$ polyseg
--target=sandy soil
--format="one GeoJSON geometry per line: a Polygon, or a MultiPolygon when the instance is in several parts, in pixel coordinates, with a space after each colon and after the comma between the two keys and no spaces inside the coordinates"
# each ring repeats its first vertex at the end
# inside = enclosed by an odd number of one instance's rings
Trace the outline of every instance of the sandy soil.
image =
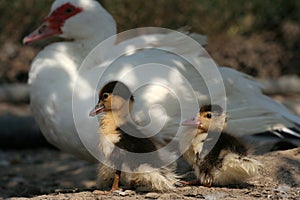
{"type": "Polygon", "coordinates": [[[185,187],[179,188],[176,191],[168,193],[138,193],[129,190],[117,195],[96,195],[92,192],[96,187],[96,164],[89,163],[78,159],[72,156],[53,149],[40,149],[16,151],[17,150],[0,151],[0,199],[9,198],[16,200],[25,199],[32,199],[36,200],[45,199],[130,199],[195,199],[193,198],[205,199],[300,199],[300,148],[290,150],[273,152],[256,157],[265,165],[260,176],[253,179],[244,184],[225,187],[216,187],[208,188],[200,186],[185,187]]]}

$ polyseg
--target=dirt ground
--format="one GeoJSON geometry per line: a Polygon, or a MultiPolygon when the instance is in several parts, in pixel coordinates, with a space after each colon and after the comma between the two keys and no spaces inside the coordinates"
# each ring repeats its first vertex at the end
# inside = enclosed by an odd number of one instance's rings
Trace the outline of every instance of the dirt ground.
{"type": "Polygon", "coordinates": [[[96,186],[96,169],[97,165],[80,160],[68,154],[63,153],[54,149],[46,148],[42,149],[23,150],[19,151],[15,150],[0,151],[0,199],[9,198],[13,200],[30,199],[38,200],[43,199],[131,199],[192,199],[196,198],[203,199],[300,199],[300,148],[283,151],[277,151],[258,156],[257,157],[264,165],[260,176],[256,177],[244,184],[225,187],[212,187],[210,188],[199,186],[177,188],[176,191],[167,193],[138,193],[129,190],[117,195],[96,195],[92,193],[96,186]]]}

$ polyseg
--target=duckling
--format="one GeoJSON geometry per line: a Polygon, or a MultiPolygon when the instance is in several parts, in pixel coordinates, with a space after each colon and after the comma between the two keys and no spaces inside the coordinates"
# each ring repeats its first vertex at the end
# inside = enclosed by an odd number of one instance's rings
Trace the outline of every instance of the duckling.
{"type": "Polygon", "coordinates": [[[165,157],[172,157],[171,153],[157,148],[159,144],[154,137],[148,137],[136,128],[134,124],[130,120],[130,112],[133,106],[134,98],[128,87],[122,83],[117,81],[112,81],[105,85],[99,92],[99,100],[94,109],[90,111],[90,116],[94,116],[103,113],[99,119],[100,126],[98,131],[100,136],[99,143],[99,150],[103,153],[105,160],[104,164],[101,164],[98,171],[99,184],[102,188],[112,184],[110,192],[123,189],[119,188],[120,182],[127,187],[134,188],[141,190],[165,191],[173,189],[174,185],[178,180],[174,172],[175,164],[171,164],[167,166],[168,158],[165,162],[165,157]],[[114,177],[112,181],[112,176],[114,177]]]}
{"type": "Polygon", "coordinates": [[[200,111],[198,116],[192,119],[187,120],[182,123],[183,126],[197,126],[197,132],[195,136],[192,140],[191,144],[183,156],[193,167],[197,180],[183,183],[188,185],[195,184],[200,184],[209,187],[213,185],[223,185],[238,184],[258,174],[262,164],[257,160],[248,155],[248,147],[242,142],[235,137],[227,133],[222,131],[225,128],[227,119],[223,109],[218,105],[206,105],[201,107],[200,111]],[[204,148],[205,143],[210,143],[206,140],[208,135],[215,137],[220,135],[210,152],[203,156],[204,148]]]}

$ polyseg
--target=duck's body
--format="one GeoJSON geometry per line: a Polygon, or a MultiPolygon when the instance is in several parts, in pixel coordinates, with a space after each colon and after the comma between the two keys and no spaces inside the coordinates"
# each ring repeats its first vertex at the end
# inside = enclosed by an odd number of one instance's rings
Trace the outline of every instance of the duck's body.
{"type": "Polygon", "coordinates": [[[43,50],[35,59],[31,67],[29,74],[30,104],[32,112],[40,127],[43,134],[50,143],[63,150],[71,153],[88,160],[93,160],[93,159],[81,142],[79,137],[73,120],[69,120],[68,118],[73,118],[72,103],[72,88],[75,83],[75,78],[77,75],[77,66],[78,62],[73,59],[81,59],[75,54],[69,52],[69,48],[64,49],[64,45],[57,43],[55,43],[43,50]]]}
{"type": "Polygon", "coordinates": [[[98,173],[99,184],[102,189],[112,185],[111,191],[119,190],[119,181],[128,187],[143,190],[165,191],[174,189],[174,185],[177,181],[176,175],[173,171],[175,164],[166,167],[168,160],[162,160],[166,157],[172,157],[172,153],[158,149],[158,144],[154,138],[148,138],[131,123],[127,121],[129,113],[131,109],[133,101],[131,94],[125,85],[119,83],[121,91],[115,91],[114,89],[117,82],[110,82],[99,92],[99,101],[96,107],[91,113],[94,115],[104,111],[104,113],[100,118],[100,123],[99,132],[100,136],[99,145],[99,150],[103,155],[103,160],[104,164],[101,164],[98,173]],[[114,171],[114,179],[112,182],[112,173],[114,171]],[[126,95],[126,93],[130,93],[130,95],[126,95]]]}
{"type": "MultiPolygon", "coordinates": [[[[91,84],[100,78],[93,71],[97,65],[107,58],[114,57],[113,52],[118,52],[122,49],[133,48],[137,46],[143,46],[152,47],[156,49],[142,49],[129,55],[122,55],[112,66],[105,76],[106,81],[115,80],[121,77],[122,73],[142,64],[157,62],[165,65],[174,71],[163,79],[169,86],[180,89],[181,93],[186,93],[190,88],[185,87],[178,79],[173,77],[173,72],[184,74],[186,79],[190,81],[193,88],[197,88],[196,94],[199,105],[208,103],[210,95],[203,79],[187,61],[171,53],[156,48],[179,49],[180,54],[190,58],[202,60],[208,59],[204,52],[199,52],[195,48],[175,37],[170,38],[163,34],[153,34],[132,38],[117,44],[111,41],[108,48],[101,52],[94,52],[95,56],[89,62],[89,66],[85,71],[91,71],[91,76],[82,76],[82,70],[79,74],[79,68],[84,59],[95,46],[110,36],[116,33],[116,27],[113,18],[95,0],[56,0],[52,6],[50,15],[36,31],[24,39],[25,44],[55,35],[72,40],[55,43],[48,46],[37,55],[31,66],[29,75],[30,95],[32,111],[43,133],[49,142],[61,149],[85,159],[94,160],[86,147],[95,148],[88,142],[97,140],[95,135],[90,135],[86,143],[82,144],[82,139],[79,132],[90,133],[95,133],[96,127],[91,125],[87,117],[75,123],[71,102],[75,99],[95,99],[95,90],[91,84]],[[70,14],[68,8],[71,8],[77,12],[70,14]],[[80,90],[73,90],[75,85],[79,86],[80,90]],[[86,92],[82,98],[82,91],[86,92]]],[[[219,71],[224,81],[227,101],[227,110],[229,115],[227,131],[237,136],[251,135],[262,132],[280,130],[296,135],[299,128],[300,118],[291,114],[284,106],[265,96],[261,92],[261,86],[250,77],[231,69],[223,67],[219,71]],[[288,128],[296,128],[292,130],[288,128]]],[[[180,123],[181,113],[176,97],[167,90],[153,86],[149,88],[142,88],[136,96],[136,106],[133,110],[133,115],[140,121],[149,121],[148,116],[143,116],[143,113],[148,113],[148,108],[158,104],[166,108],[167,112],[162,115],[160,110],[153,110],[153,123],[148,128],[150,133],[159,126],[162,120],[166,120],[165,126],[160,130],[160,135],[164,137],[174,136],[180,123]]],[[[144,75],[128,78],[128,85],[134,88],[138,87],[137,83],[142,82],[152,74],[147,71],[144,75]]],[[[203,66],[200,71],[212,68],[212,66],[203,66]]],[[[151,81],[155,82],[159,77],[154,76],[151,81]]],[[[83,111],[80,115],[86,116],[88,111],[83,111]]],[[[214,77],[203,77],[207,80],[212,80],[214,77]]]]}
{"type": "Polygon", "coordinates": [[[242,142],[233,136],[227,133],[222,131],[226,120],[224,115],[221,110],[221,107],[208,105],[201,108],[199,118],[193,121],[199,126],[196,134],[192,141],[190,146],[184,154],[184,158],[192,165],[197,177],[197,182],[205,186],[237,184],[243,182],[259,173],[259,169],[261,165],[259,161],[249,155],[247,146],[242,142]],[[212,146],[211,150],[205,155],[203,155],[203,147],[208,134],[215,138],[217,141],[211,144],[212,146]],[[212,108],[219,109],[213,112],[212,108]]]}

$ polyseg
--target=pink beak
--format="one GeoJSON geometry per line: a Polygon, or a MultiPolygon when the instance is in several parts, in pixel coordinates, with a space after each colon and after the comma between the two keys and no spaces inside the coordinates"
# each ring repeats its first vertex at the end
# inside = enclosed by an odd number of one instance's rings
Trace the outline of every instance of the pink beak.
{"type": "Polygon", "coordinates": [[[197,118],[199,117],[193,117],[195,118],[188,119],[182,122],[181,125],[184,126],[191,126],[198,127],[201,123],[199,119],[197,118]]]}
{"type": "Polygon", "coordinates": [[[36,41],[46,38],[56,35],[58,35],[62,33],[60,29],[58,28],[51,27],[49,22],[48,21],[44,21],[43,24],[38,27],[38,28],[23,39],[23,44],[29,44],[36,41]]]}
{"type": "Polygon", "coordinates": [[[98,104],[90,111],[89,116],[93,117],[99,114],[100,113],[104,112],[105,110],[105,108],[103,104],[98,104]]]}

